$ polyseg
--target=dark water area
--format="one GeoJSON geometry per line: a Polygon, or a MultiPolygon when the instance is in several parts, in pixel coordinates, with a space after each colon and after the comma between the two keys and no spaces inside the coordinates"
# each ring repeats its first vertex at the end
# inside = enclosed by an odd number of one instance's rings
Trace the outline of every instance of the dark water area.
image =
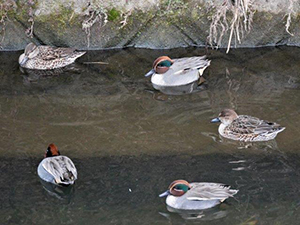
{"type": "Polygon", "coordinates": [[[300,128],[300,74],[300,49],[288,47],[231,50],[229,54],[219,51],[194,48],[186,49],[159,50],[132,49],[89,52],[74,65],[52,73],[25,71],[20,70],[17,60],[21,52],[0,52],[0,224],[226,224],[298,224],[300,217],[300,142],[299,138],[300,128]],[[212,60],[211,65],[205,72],[206,83],[202,90],[192,94],[175,96],[158,93],[153,89],[149,79],[143,77],[151,68],[154,59],[160,55],[168,55],[172,58],[205,54],[212,60]],[[157,196],[175,179],[185,179],[191,182],[196,181],[225,183],[239,190],[239,194],[217,207],[199,212],[175,212],[166,208],[165,201],[157,196]],[[210,123],[210,119],[216,117],[221,110],[228,107],[233,108],[240,114],[247,114],[271,121],[276,121],[287,128],[274,141],[248,144],[223,139],[218,134],[218,125],[210,123]],[[73,188],[62,190],[40,183],[36,170],[47,146],[51,141],[58,146],[61,153],[70,157],[78,169],[78,179],[73,188]],[[105,62],[91,64],[85,62],[105,62]]]}

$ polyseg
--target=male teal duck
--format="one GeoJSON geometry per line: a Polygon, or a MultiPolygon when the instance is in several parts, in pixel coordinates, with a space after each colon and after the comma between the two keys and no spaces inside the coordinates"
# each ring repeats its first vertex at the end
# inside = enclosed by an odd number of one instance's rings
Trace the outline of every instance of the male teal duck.
{"type": "Polygon", "coordinates": [[[160,87],[170,87],[181,86],[193,83],[200,80],[204,71],[210,64],[210,60],[206,60],[206,56],[193,57],[189,57],[176,59],[171,59],[167,56],[160,56],[154,61],[152,70],[151,70],[145,75],[146,77],[151,76],[151,81],[155,89],[160,89],[160,87]]]}
{"type": "Polygon", "coordinates": [[[18,60],[21,67],[29,69],[46,70],[54,69],[64,67],[72,63],[79,57],[86,53],[85,51],[79,52],[74,49],[70,48],[59,48],[48,46],[38,46],[33,43],[29,43],[26,47],[24,53],[20,55],[19,60],[18,60]]]}
{"type": "Polygon", "coordinates": [[[42,180],[58,185],[63,185],[67,186],[73,184],[74,184],[74,182],[77,178],[77,170],[74,164],[71,160],[71,159],[66,156],[62,156],[57,148],[54,144],[50,144],[47,149],[44,156],[45,157],[40,163],[37,170],[39,176],[42,180]]]}
{"type": "Polygon", "coordinates": [[[193,183],[189,183],[184,180],[174,180],[170,185],[167,191],[159,195],[159,197],[167,196],[166,200],[166,204],[171,207],[176,209],[189,210],[201,210],[211,208],[221,203],[227,199],[227,198],[232,197],[238,192],[238,190],[230,189],[230,186],[218,183],[209,183],[205,182],[193,183]]]}
{"type": "Polygon", "coordinates": [[[224,109],[217,118],[215,118],[210,122],[221,122],[221,123],[218,129],[219,134],[224,137],[230,139],[247,142],[263,141],[267,141],[275,138],[279,132],[283,131],[286,127],[281,127],[279,124],[272,122],[265,121],[258,118],[246,115],[238,115],[234,110],[230,109],[224,109]]]}

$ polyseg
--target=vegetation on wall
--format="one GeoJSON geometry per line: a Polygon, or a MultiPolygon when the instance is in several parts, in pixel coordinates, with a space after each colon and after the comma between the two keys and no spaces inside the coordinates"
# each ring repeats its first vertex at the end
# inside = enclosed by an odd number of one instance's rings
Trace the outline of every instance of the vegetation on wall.
{"type": "MultiPolygon", "coordinates": [[[[224,41],[227,45],[227,52],[229,52],[230,48],[238,43],[241,44],[245,36],[251,32],[255,10],[254,11],[255,0],[229,0],[217,1],[208,1],[202,6],[203,1],[179,0],[160,0],[153,7],[146,10],[144,14],[153,14],[153,18],[155,17],[165,18],[169,22],[177,21],[182,22],[181,26],[185,26],[184,24],[185,20],[180,20],[185,16],[189,17],[189,13],[191,13],[191,22],[205,15],[210,23],[207,40],[212,48],[218,48],[224,45],[224,41]],[[202,10],[204,7],[206,11],[202,10]]],[[[8,20],[16,18],[23,25],[25,34],[30,38],[34,38],[34,24],[40,24],[47,23],[49,18],[59,20],[65,23],[70,22],[73,18],[86,35],[87,45],[89,49],[91,35],[101,35],[101,28],[111,23],[115,29],[122,29],[128,24],[129,18],[138,20],[134,7],[129,9],[125,7],[119,8],[113,5],[105,8],[101,0],[86,1],[86,6],[81,13],[75,13],[73,5],[66,6],[64,1],[61,2],[63,8],[67,8],[69,12],[64,14],[64,11],[60,9],[54,16],[50,14],[35,16],[35,9],[37,8],[38,0],[25,0],[21,1],[11,0],[0,1],[0,49],[5,38],[6,28],[8,20]],[[98,34],[91,31],[95,24],[98,28],[98,34]],[[47,19],[41,20],[42,17],[47,19]]],[[[290,28],[297,17],[296,8],[299,0],[288,0],[289,6],[285,11],[286,13],[283,19],[285,23],[285,30],[289,35],[294,36],[290,28]]],[[[67,27],[59,30],[71,29],[75,24],[71,24],[67,27]]],[[[132,0],[127,0],[125,4],[130,4],[132,0]]]]}
{"type": "Polygon", "coordinates": [[[216,47],[220,46],[224,36],[229,31],[229,36],[227,48],[227,53],[229,52],[231,45],[233,36],[235,40],[235,43],[239,42],[240,44],[245,32],[249,33],[250,32],[253,19],[254,11],[252,7],[254,0],[238,0],[234,1],[230,0],[225,0],[222,5],[214,8],[215,13],[212,15],[209,33],[208,39],[211,46],[216,46],[216,47]]]}
{"type": "Polygon", "coordinates": [[[286,23],[285,28],[286,26],[286,32],[290,34],[292,36],[294,36],[294,34],[292,34],[289,30],[291,24],[292,16],[296,16],[296,14],[294,10],[294,8],[296,4],[296,1],[298,0],[289,0],[289,2],[288,13],[286,14],[287,20],[286,18],[286,23]]]}
{"type": "Polygon", "coordinates": [[[99,23],[101,27],[105,26],[106,25],[108,21],[108,17],[107,10],[105,9],[100,5],[89,2],[86,10],[85,11],[85,18],[82,23],[82,28],[87,36],[87,45],[89,48],[90,44],[91,28],[95,23],[99,23]]]}
{"type": "Polygon", "coordinates": [[[14,1],[7,1],[0,3],[0,36],[0,49],[2,49],[2,45],[1,44],[3,41],[5,37],[6,26],[6,22],[8,18],[9,11],[14,10],[12,9],[16,8],[16,5],[14,1]]]}
{"type": "Polygon", "coordinates": [[[4,40],[6,31],[7,24],[6,22],[16,16],[18,12],[18,10],[22,9],[21,13],[20,11],[19,13],[21,16],[25,16],[27,18],[28,26],[26,30],[25,28],[25,33],[27,37],[33,38],[34,34],[34,10],[36,3],[37,0],[28,0],[24,2],[24,4],[17,2],[13,0],[4,0],[6,1],[0,3],[0,29],[1,27],[0,34],[0,48],[2,48],[2,44],[4,40]]]}

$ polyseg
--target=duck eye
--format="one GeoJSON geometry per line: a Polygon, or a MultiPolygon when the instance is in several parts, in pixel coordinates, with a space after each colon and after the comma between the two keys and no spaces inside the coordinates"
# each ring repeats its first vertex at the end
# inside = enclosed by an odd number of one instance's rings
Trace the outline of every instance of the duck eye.
{"type": "Polygon", "coordinates": [[[49,151],[50,153],[51,149],[50,146],[49,148],[48,146],[47,151],[49,151]]]}

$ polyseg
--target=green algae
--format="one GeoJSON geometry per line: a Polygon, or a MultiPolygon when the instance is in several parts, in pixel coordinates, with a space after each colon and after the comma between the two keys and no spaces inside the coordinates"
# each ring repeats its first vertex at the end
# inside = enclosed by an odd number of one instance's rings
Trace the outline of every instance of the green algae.
{"type": "Polygon", "coordinates": [[[118,9],[113,8],[109,10],[108,13],[108,20],[110,21],[114,21],[119,18],[121,14],[120,11],[116,10],[118,9]]]}
{"type": "Polygon", "coordinates": [[[81,21],[83,20],[80,15],[74,12],[73,7],[71,6],[67,7],[61,4],[59,7],[59,10],[51,14],[45,15],[40,15],[35,18],[35,21],[39,24],[45,24],[42,26],[49,26],[60,36],[63,34],[65,29],[70,29],[74,27],[81,27],[81,21]]]}

